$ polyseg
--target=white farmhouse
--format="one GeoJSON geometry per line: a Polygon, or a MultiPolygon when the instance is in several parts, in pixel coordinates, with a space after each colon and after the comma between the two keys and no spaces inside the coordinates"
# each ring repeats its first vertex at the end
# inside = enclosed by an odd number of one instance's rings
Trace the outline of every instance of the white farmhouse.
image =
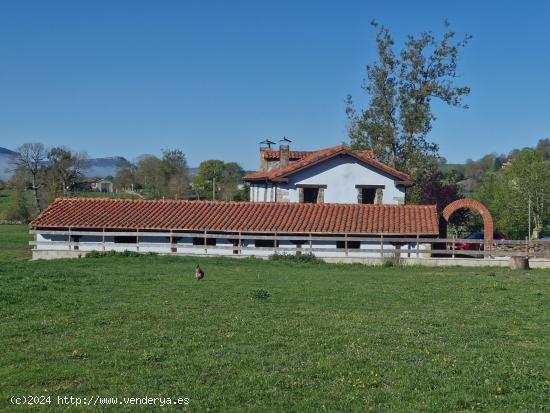
{"type": "Polygon", "coordinates": [[[414,184],[411,177],[377,160],[372,151],[357,151],[344,144],[312,152],[290,151],[288,144],[282,144],[278,152],[267,148],[260,148],[260,170],[246,175],[243,179],[250,183],[250,202],[277,202],[308,203],[401,205],[405,203],[406,188],[414,184]]]}
{"type": "Polygon", "coordinates": [[[249,174],[243,179],[251,184],[250,202],[98,199],[94,198],[60,198],[53,202],[30,225],[35,238],[33,242],[33,258],[75,257],[94,251],[131,251],[189,255],[268,256],[274,253],[294,254],[311,253],[326,259],[363,259],[391,257],[406,258],[423,256],[428,248],[426,241],[437,237],[439,229],[436,205],[405,205],[406,188],[414,183],[409,176],[376,160],[372,151],[355,151],[345,144],[313,152],[291,152],[286,141],[277,151],[262,147],[260,154],[260,171],[249,174]]]}

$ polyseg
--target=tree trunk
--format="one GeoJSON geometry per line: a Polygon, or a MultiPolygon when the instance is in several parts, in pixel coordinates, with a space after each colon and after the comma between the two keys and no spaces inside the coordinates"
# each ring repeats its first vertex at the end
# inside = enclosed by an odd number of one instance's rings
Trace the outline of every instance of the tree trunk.
{"type": "Polygon", "coordinates": [[[38,188],[36,184],[36,176],[34,173],[32,176],[32,187],[34,195],[35,201],[35,205],[38,212],[41,212],[41,208],[38,193],[38,188]]]}
{"type": "Polygon", "coordinates": [[[529,265],[529,260],[527,257],[521,256],[514,256],[509,258],[509,265],[511,269],[518,269],[527,270],[530,268],[529,265]]]}

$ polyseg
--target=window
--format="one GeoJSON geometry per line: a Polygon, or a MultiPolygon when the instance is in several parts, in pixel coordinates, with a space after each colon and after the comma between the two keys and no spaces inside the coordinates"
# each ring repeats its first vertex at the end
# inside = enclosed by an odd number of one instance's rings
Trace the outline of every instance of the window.
{"type": "MultiPolygon", "coordinates": [[[[347,247],[349,249],[360,249],[360,241],[347,241],[347,247]]],[[[345,244],[346,242],[344,241],[337,241],[336,244],[337,249],[344,249],[346,248],[345,244]]]]}
{"type": "Polygon", "coordinates": [[[317,203],[317,201],[319,194],[319,188],[303,188],[303,202],[306,203],[317,203]]]}
{"type": "Polygon", "coordinates": [[[115,236],[114,238],[114,242],[116,243],[129,244],[133,244],[137,243],[137,236],[115,236]]]}
{"type": "Polygon", "coordinates": [[[364,204],[374,204],[375,199],[376,195],[376,188],[361,188],[361,203],[364,204]]]}
{"type": "Polygon", "coordinates": [[[270,248],[271,248],[275,247],[279,245],[278,240],[276,243],[274,240],[270,240],[258,239],[254,241],[255,243],[255,247],[270,248]]]}
{"type": "Polygon", "coordinates": [[[328,185],[316,184],[299,184],[297,185],[299,196],[299,202],[302,203],[320,203],[320,204],[324,203],[324,192],[328,185]]]}
{"type": "Polygon", "coordinates": [[[382,204],[384,185],[356,185],[358,197],[358,204],[382,204]]]}
{"type": "Polygon", "coordinates": [[[205,238],[201,237],[194,237],[193,240],[193,245],[196,246],[205,246],[203,245],[210,246],[215,246],[216,244],[216,238],[206,238],[206,245],[205,242],[205,238]]]}

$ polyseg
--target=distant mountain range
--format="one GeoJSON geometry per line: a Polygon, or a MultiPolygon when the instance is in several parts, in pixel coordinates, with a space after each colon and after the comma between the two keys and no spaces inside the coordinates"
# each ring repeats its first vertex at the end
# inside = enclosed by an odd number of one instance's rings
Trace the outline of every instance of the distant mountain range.
{"type": "Polygon", "coordinates": [[[12,172],[10,172],[10,166],[9,162],[11,157],[14,153],[14,152],[8,149],[0,147],[0,179],[5,180],[9,178],[12,174],[12,172]]]}
{"type": "MultiPolygon", "coordinates": [[[[119,156],[113,156],[115,157],[94,158],[88,159],[88,168],[84,171],[85,177],[100,177],[115,176],[117,171],[118,166],[121,161],[126,161],[126,158],[119,156]]],[[[13,167],[10,163],[10,159],[16,153],[6,148],[0,147],[0,179],[5,180],[9,179],[13,173],[13,167]]],[[[189,168],[189,172],[193,177],[198,172],[198,168],[189,168]]]]}

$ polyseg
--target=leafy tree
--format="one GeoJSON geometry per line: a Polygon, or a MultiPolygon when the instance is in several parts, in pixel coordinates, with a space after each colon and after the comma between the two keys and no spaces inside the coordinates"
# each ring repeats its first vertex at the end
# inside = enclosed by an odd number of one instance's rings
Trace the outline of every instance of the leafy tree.
{"type": "Polygon", "coordinates": [[[169,198],[174,198],[176,199],[185,197],[189,193],[190,183],[186,159],[183,151],[176,149],[163,151],[162,165],[163,173],[165,177],[165,186],[164,191],[169,198]]]}
{"type": "Polygon", "coordinates": [[[117,190],[124,190],[124,191],[137,189],[136,166],[130,162],[126,160],[122,160],[118,162],[116,175],[114,178],[114,185],[117,190]]]}
{"type": "Polygon", "coordinates": [[[48,163],[47,167],[51,172],[55,179],[59,184],[62,193],[65,195],[70,192],[75,185],[83,175],[83,171],[87,165],[87,155],[84,153],[78,153],[64,147],[54,147],[49,150],[47,155],[48,163]]]}
{"type": "Polygon", "coordinates": [[[152,199],[161,199],[164,195],[164,184],[165,186],[164,177],[162,171],[162,161],[154,156],[147,156],[140,160],[137,166],[136,177],[146,197],[152,199]]]}
{"type": "Polygon", "coordinates": [[[512,238],[521,239],[527,236],[529,224],[529,204],[531,204],[531,229],[537,228],[542,229],[550,223],[550,166],[549,162],[544,160],[541,154],[533,150],[523,150],[518,152],[510,167],[503,171],[488,174],[477,196],[490,210],[496,223],[496,227],[512,238]]]}
{"type": "Polygon", "coordinates": [[[542,156],[544,160],[550,160],[550,139],[546,138],[547,139],[540,139],[537,144],[535,148],[536,151],[542,156]]]}
{"type": "Polygon", "coordinates": [[[166,198],[184,198],[189,194],[190,188],[188,170],[184,154],[181,150],[164,150],[162,160],[156,157],[151,155],[144,157],[140,160],[134,172],[131,167],[127,165],[116,175],[120,179],[135,180],[144,193],[147,198],[155,199],[166,198]]]}
{"type": "MultiPolygon", "coordinates": [[[[445,21],[446,31],[441,39],[437,39],[431,32],[423,32],[418,36],[409,35],[404,47],[398,55],[394,50],[394,41],[388,29],[381,25],[376,36],[378,59],[374,64],[367,66],[367,78],[363,87],[370,99],[368,107],[359,113],[354,108],[351,96],[347,97],[347,113],[349,121],[348,133],[353,147],[357,149],[373,149],[380,160],[403,171],[414,174],[423,170],[427,158],[437,157],[438,145],[428,141],[426,137],[435,119],[432,109],[432,103],[434,99],[444,102],[451,106],[466,108],[461,99],[471,91],[468,87],[454,85],[453,82],[457,75],[457,61],[460,49],[468,43],[470,36],[466,36],[461,40],[454,42],[455,34],[445,21]]],[[[372,22],[373,27],[378,28],[378,23],[372,22]]]]}
{"type": "Polygon", "coordinates": [[[198,199],[210,199],[233,200],[244,198],[240,188],[244,171],[241,166],[234,162],[225,163],[220,160],[207,160],[200,163],[198,173],[193,180],[193,188],[198,199]]]}
{"type": "Polygon", "coordinates": [[[28,222],[31,216],[31,214],[27,206],[24,196],[24,189],[20,187],[14,187],[11,192],[10,201],[6,209],[3,214],[3,218],[10,221],[17,221],[28,222]]]}

